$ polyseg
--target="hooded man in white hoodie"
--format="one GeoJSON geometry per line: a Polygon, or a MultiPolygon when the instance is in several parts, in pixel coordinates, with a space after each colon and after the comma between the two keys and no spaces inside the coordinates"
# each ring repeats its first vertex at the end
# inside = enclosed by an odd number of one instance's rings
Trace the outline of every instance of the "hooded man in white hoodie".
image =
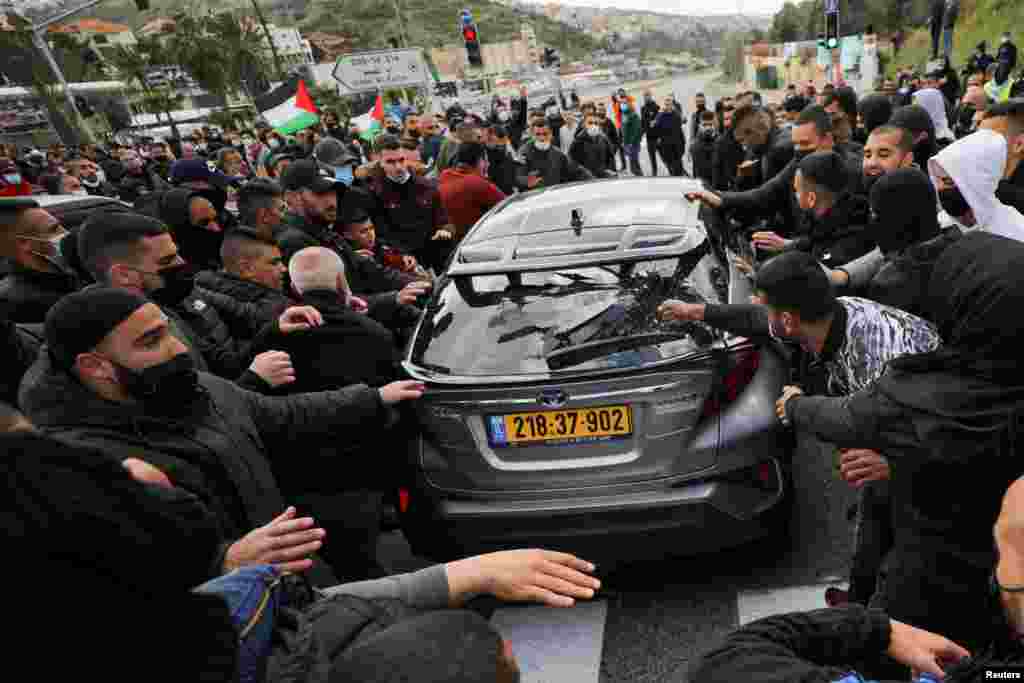
{"type": "Polygon", "coordinates": [[[980,130],[950,145],[929,160],[928,169],[937,191],[942,210],[939,215],[940,224],[944,227],[955,225],[965,232],[979,230],[1024,242],[1024,216],[1016,209],[1000,202],[994,193],[1003,176],[1008,154],[1007,140],[1004,136],[990,130],[980,130]]]}

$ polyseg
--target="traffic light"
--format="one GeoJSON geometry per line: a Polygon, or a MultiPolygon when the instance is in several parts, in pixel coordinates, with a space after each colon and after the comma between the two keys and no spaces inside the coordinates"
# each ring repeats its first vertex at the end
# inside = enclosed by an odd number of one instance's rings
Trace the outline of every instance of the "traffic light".
{"type": "Polygon", "coordinates": [[[471,66],[478,67],[483,66],[478,32],[475,24],[468,24],[463,26],[462,32],[467,52],[468,61],[471,66]]]}
{"type": "Polygon", "coordinates": [[[818,35],[818,46],[821,48],[826,48],[827,46],[825,35],[826,34],[820,33],[818,35]]]}
{"type": "Polygon", "coordinates": [[[82,95],[77,95],[74,97],[75,105],[82,117],[87,118],[92,117],[95,113],[94,111],[86,99],[82,95]]]}
{"type": "Polygon", "coordinates": [[[835,49],[839,47],[839,13],[830,13],[826,15],[826,47],[829,49],[835,49]]]}
{"type": "Polygon", "coordinates": [[[135,4],[139,12],[140,11],[148,11],[150,8],[150,0],[135,0],[135,4]]]}
{"type": "Polygon", "coordinates": [[[542,66],[546,68],[550,68],[559,64],[560,64],[560,55],[556,49],[548,47],[544,49],[541,61],[542,66]]]}

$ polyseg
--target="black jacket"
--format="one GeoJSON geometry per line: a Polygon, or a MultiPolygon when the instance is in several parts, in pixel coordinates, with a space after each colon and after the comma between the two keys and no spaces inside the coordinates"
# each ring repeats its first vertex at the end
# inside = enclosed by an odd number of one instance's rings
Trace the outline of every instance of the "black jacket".
{"type": "Polygon", "coordinates": [[[698,134],[691,142],[690,149],[693,161],[693,168],[694,176],[704,182],[708,188],[713,187],[714,167],[714,157],[717,140],[705,141],[698,134]]]}
{"type": "Polygon", "coordinates": [[[616,171],[615,152],[614,144],[602,134],[593,137],[584,132],[576,137],[569,148],[569,156],[573,161],[587,169],[596,178],[603,178],[616,171]]]}
{"type": "Polygon", "coordinates": [[[925,373],[910,373],[890,367],[879,381],[850,396],[840,399],[801,395],[787,402],[787,414],[795,429],[807,431],[841,448],[869,448],[885,454],[891,469],[889,487],[893,510],[893,545],[883,565],[884,606],[889,616],[944,635],[972,650],[985,641],[984,627],[991,621],[983,600],[995,558],[991,536],[1005,490],[1021,474],[1012,457],[998,455],[1006,446],[1013,447],[1012,436],[977,429],[955,415],[947,418],[944,403],[965,404],[980,392],[993,397],[987,407],[1017,409],[1013,396],[996,395],[996,384],[944,370],[925,373]],[[894,387],[935,404],[937,409],[914,408],[890,397],[894,387]]]}
{"type": "Polygon", "coordinates": [[[267,324],[253,339],[245,340],[233,336],[228,326],[213,305],[205,300],[201,292],[195,290],[176,307],[161,307],[170,319],[172,327],[190,349],[194,358],[198,355],[203,360],[197,366],[221,377],[235,380],[247,389],[263,393],[271,389],[261,378],[248,369],[259,349],[264,347],[268,339],[279,332],[277,321],[267,324]]]}
{"type": "Polygon", "coordinates": [[[650,145],[652,140],[656,140],[657,134],[653,132],[652,126],[660,109],[656,102],[653,101],[645,103],[641,109],[641,124],[643,134],[648,136],[648,144],[650,145]]]}
{"type": "Polygon", "coordinates": [[[864,296],[885,305],[901,309],[925,319],[930,318],[926,298],[928,285],[936,261],[947,247],[962,236],[958,228],[953,227],[933,239],[913,245],[898,253],[889,255],[867,286],[864,292],[864,296]]]}
{"type": "Polygon", "coordinates": [[[489,178],[499,189],[507,195],[514,194],[516,189],[516,175],[519,165],[506,148],[489,147],[487,151],[489,166],[489,178]]]}
{"type": "Polygon", "coordinates": [[[996,197],[1003,203],[1013,207],[1020,211],[1024,212],[1024,164],[1019,164],[1010,178],[1000,180],[996,190],[996,197]]]}
{"type": "Polygon", "coordinates": [[[0,352],[4,361],[0,366],[0,401],[16,406],[19,387],[25,374],[36,360],[40,347],[43,343],[42,326],[35,326],[37,329],[31,331],[24,326],[16,325],[0,316],[0,352]]]}
{"type": "Polygon", "coordinates": [[[602,125],[602,131],[613,148],[618,148],[621,144],[621,136],[619,131],[614,122],[610,118],[606,118],[602,125]]]}
{"type": "Polygon", "coordinates": [[[263,329],[276,321],[285,310],[293,304],[292,300],[282,292],[238,277],[224,271],[204,271],[196,275],[196,295],[206,302],[211,304],[226,324],[231,336],[237,339],[250,340],[258,336],[263,329]]]}
{"type": "Polygon", "coordinates": [[[776,127],[771,130],[767,143],[757,152],[757,156],[760,160],[760,172],[764,182],[769,180],[785,168],[792,159],[794,154],[794,150],[790,132],[776,127]]]}
{"type": "Polygon", "coordinates": [[[996,58],[996,62],[1004,63],[1009,65],[1009,71],[1011,72],[1016,68],[1018,56],[1018,51],[1016,45],[1011,41],[1006,43],[1001,43],[997,51],[996,58]]]}
{"type": "Polygon", "coordinates": [[[276,346],[290,354],[296,377],[295,383],[287,386],[289,394],[322,391],[360,383],[378,387],[396,380],[398,376],[397,367],[398,355],[394,334],[366,314],[356,313],[342,303],[333,291],[309,291],[302,296],[302,304],[315,307],[323,316],[324,324],[318,327],[281,336],[276,346]]]}
{"type": "Polygon", "coordinates": [[[518,169],[517,180],[520,188],[524,190],[529,189],[527,179],[529,173],[535,171],[539,173],[543,180],[543,187],[552,187],[563,183],[593,179],[592,174],[586,169],[573,161],[552,143],[552,147],[544,151],[540,151],[532,143],[528,143],[519,150],[519,156],[524,160],[524,164],[518,169]]]}
{"type": "Polygon", "coordinates": [[[392,297],[394,292],[414,281],[415,277],[384,267],[372,259],[359,256],[343,238],[329,226],[316,226],[299,215],[289,214],[279,228],[275,236],[286,260],[303,248],[311,246],[323,246],[331,249],[340,255],[345,265],[346,276],[353,293],[361,296],[366,295],[386,294],[392,297]]]}
{"type": "Polygon", "coordinates": [[[65,273],[37,271],[12,264],[10,273],[0,281],[0,317],[18,323],[43,324],[47,312],[62,297],[79,289],[75,276],[65,273]]]}
{"type": "MultiPolygon", "coordinates": [[[[382,419],[387,413],[376,390],[357,384],[337,391],[269,398],[245,390],[232,383],[203,372],[199,377],[206,398],[196,401],[192,415],[178,420],[147,414],[142,407],[108,402],[90,391],[69,374],[51,366],[45,353],[23,382],[19,402],[26,415],[42,431],[66,441],[96,448],[118,458],[137,457],[163,470],[174,484],[198,496],[216,517],[224,539],[237,539],[278,516],[286,507],[273,472],[277,464],[297,466],[303,455],[356,429],[367,430],[366,425],[382,419]]],[[[336,583],[328,569],[320,563],[312,574],[320,586],[336,583]]]]}
{"type": "Polygon", "coordinates": [[[715,145],[713,160],[712,189],[719,191],[726,191],[731,190],[736,177],[738,165],[743,161],[745,154],[743,147],[736,140],[731,129],[726,129],[724,133],[720,134],[715,145]]]}
{"type": "MultiPolygon", "coordinates": [[[[692,669],[689,679],[692,683],[733,683],[737,681],[756,681],[760,683],[833,683],[849,675],[857,663],[874,664],[883,657],[890,645],[891,629],[890,618],[883,612],[850,605],[842,607],[777,615],[755,621],[730,634],[723,644],[704,655],[692,669]]],[[[945,669],[947,683],[982,683],[991,679],[985,677],[985,669],[1010,666],[1019,667],[1024,663],[1024,650],[1019,642],[1012,642],[1008,634],[988,628],[982,639],[988,643],[967,659],[945,669]]],[[[984,602],[985,596],[980,594],[978,602],[984,602]]],[[[992,623],[1000,622],[997,615],[992,623]]]]}
{"type": "Polygon", "coordinates": [[[683,130],[683,124],[681,115],[675,111],[670,112],[659,112],[655,119],[655,126],[653,130],[653,135],[658,141],[660,147],[676,147],[685,150],[685,136],[683,130]]]}
{"type": "Polygon", "coordinates": [[[216,521],[196,497],[179,488],[171,489],[137,483],[116,458],[102,451],[77,447],[35,434],[0,436],[2,505],[7,550],[22,559],[5,569],[5,579],[23,588],[8,595],[8,608],[19,613],[19,627],[7,638],[7,647],[26,652],[38,649],[38,634],[52,628],[54,614],[60,614],[62,626],[77,633],[47,665],[48,677],[69,681],[82,676],[83,662],[103,660],[104,681],[138,681],[140,666],[160,660],[160,677],[167,680],[224,681],[236,679],[237,634],[224,601],[217,596],[193,594],[190,589],[212,577],[220,541],[216,521]]]}
{"type": "Polygon", "coordinates": [[[875,247],[874,241],[866,230],[869,220],[869,207],[866,198],[847,192],[840,196],[830,211],[823,216],[804,216],[804,234],[796,238],[791,245],[790,249],[808,252],[826,267],[835,268],[863,255],[875,247]]]}

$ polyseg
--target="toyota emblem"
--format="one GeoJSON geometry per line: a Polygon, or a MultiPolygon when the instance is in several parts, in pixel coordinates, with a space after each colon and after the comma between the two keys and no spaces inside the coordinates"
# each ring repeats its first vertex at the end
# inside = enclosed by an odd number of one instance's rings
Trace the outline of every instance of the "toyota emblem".
{"type": "Polygon", "coordinates": [[[565,405],[569,398],[568,394],[564,391],[559,389],[545,389],[539,395],[537,400],[540,405],[550,408],[559,408],[565,405]]]}

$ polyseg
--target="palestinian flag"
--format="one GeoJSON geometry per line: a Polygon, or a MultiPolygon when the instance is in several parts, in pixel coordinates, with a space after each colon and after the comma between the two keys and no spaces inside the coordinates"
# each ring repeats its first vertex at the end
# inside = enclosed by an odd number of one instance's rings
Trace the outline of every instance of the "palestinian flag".
{"type": "Polygon", "coordinates": [[[303,80],[285,83],[268,93],[255,99],[257,107],[272,129],[282,135],[288,135],[319,123],[319,117],[317,109],[311,98],[303,80]]]}
{"type": "Polygon", "coordinates": [[[382,96],[378,92],[374,107],[369,111],[361,116],[352,118],[349,124],[355,124],[359,132],[360,138],[371,143],[381,130],[385,114],[382,96]]]}

